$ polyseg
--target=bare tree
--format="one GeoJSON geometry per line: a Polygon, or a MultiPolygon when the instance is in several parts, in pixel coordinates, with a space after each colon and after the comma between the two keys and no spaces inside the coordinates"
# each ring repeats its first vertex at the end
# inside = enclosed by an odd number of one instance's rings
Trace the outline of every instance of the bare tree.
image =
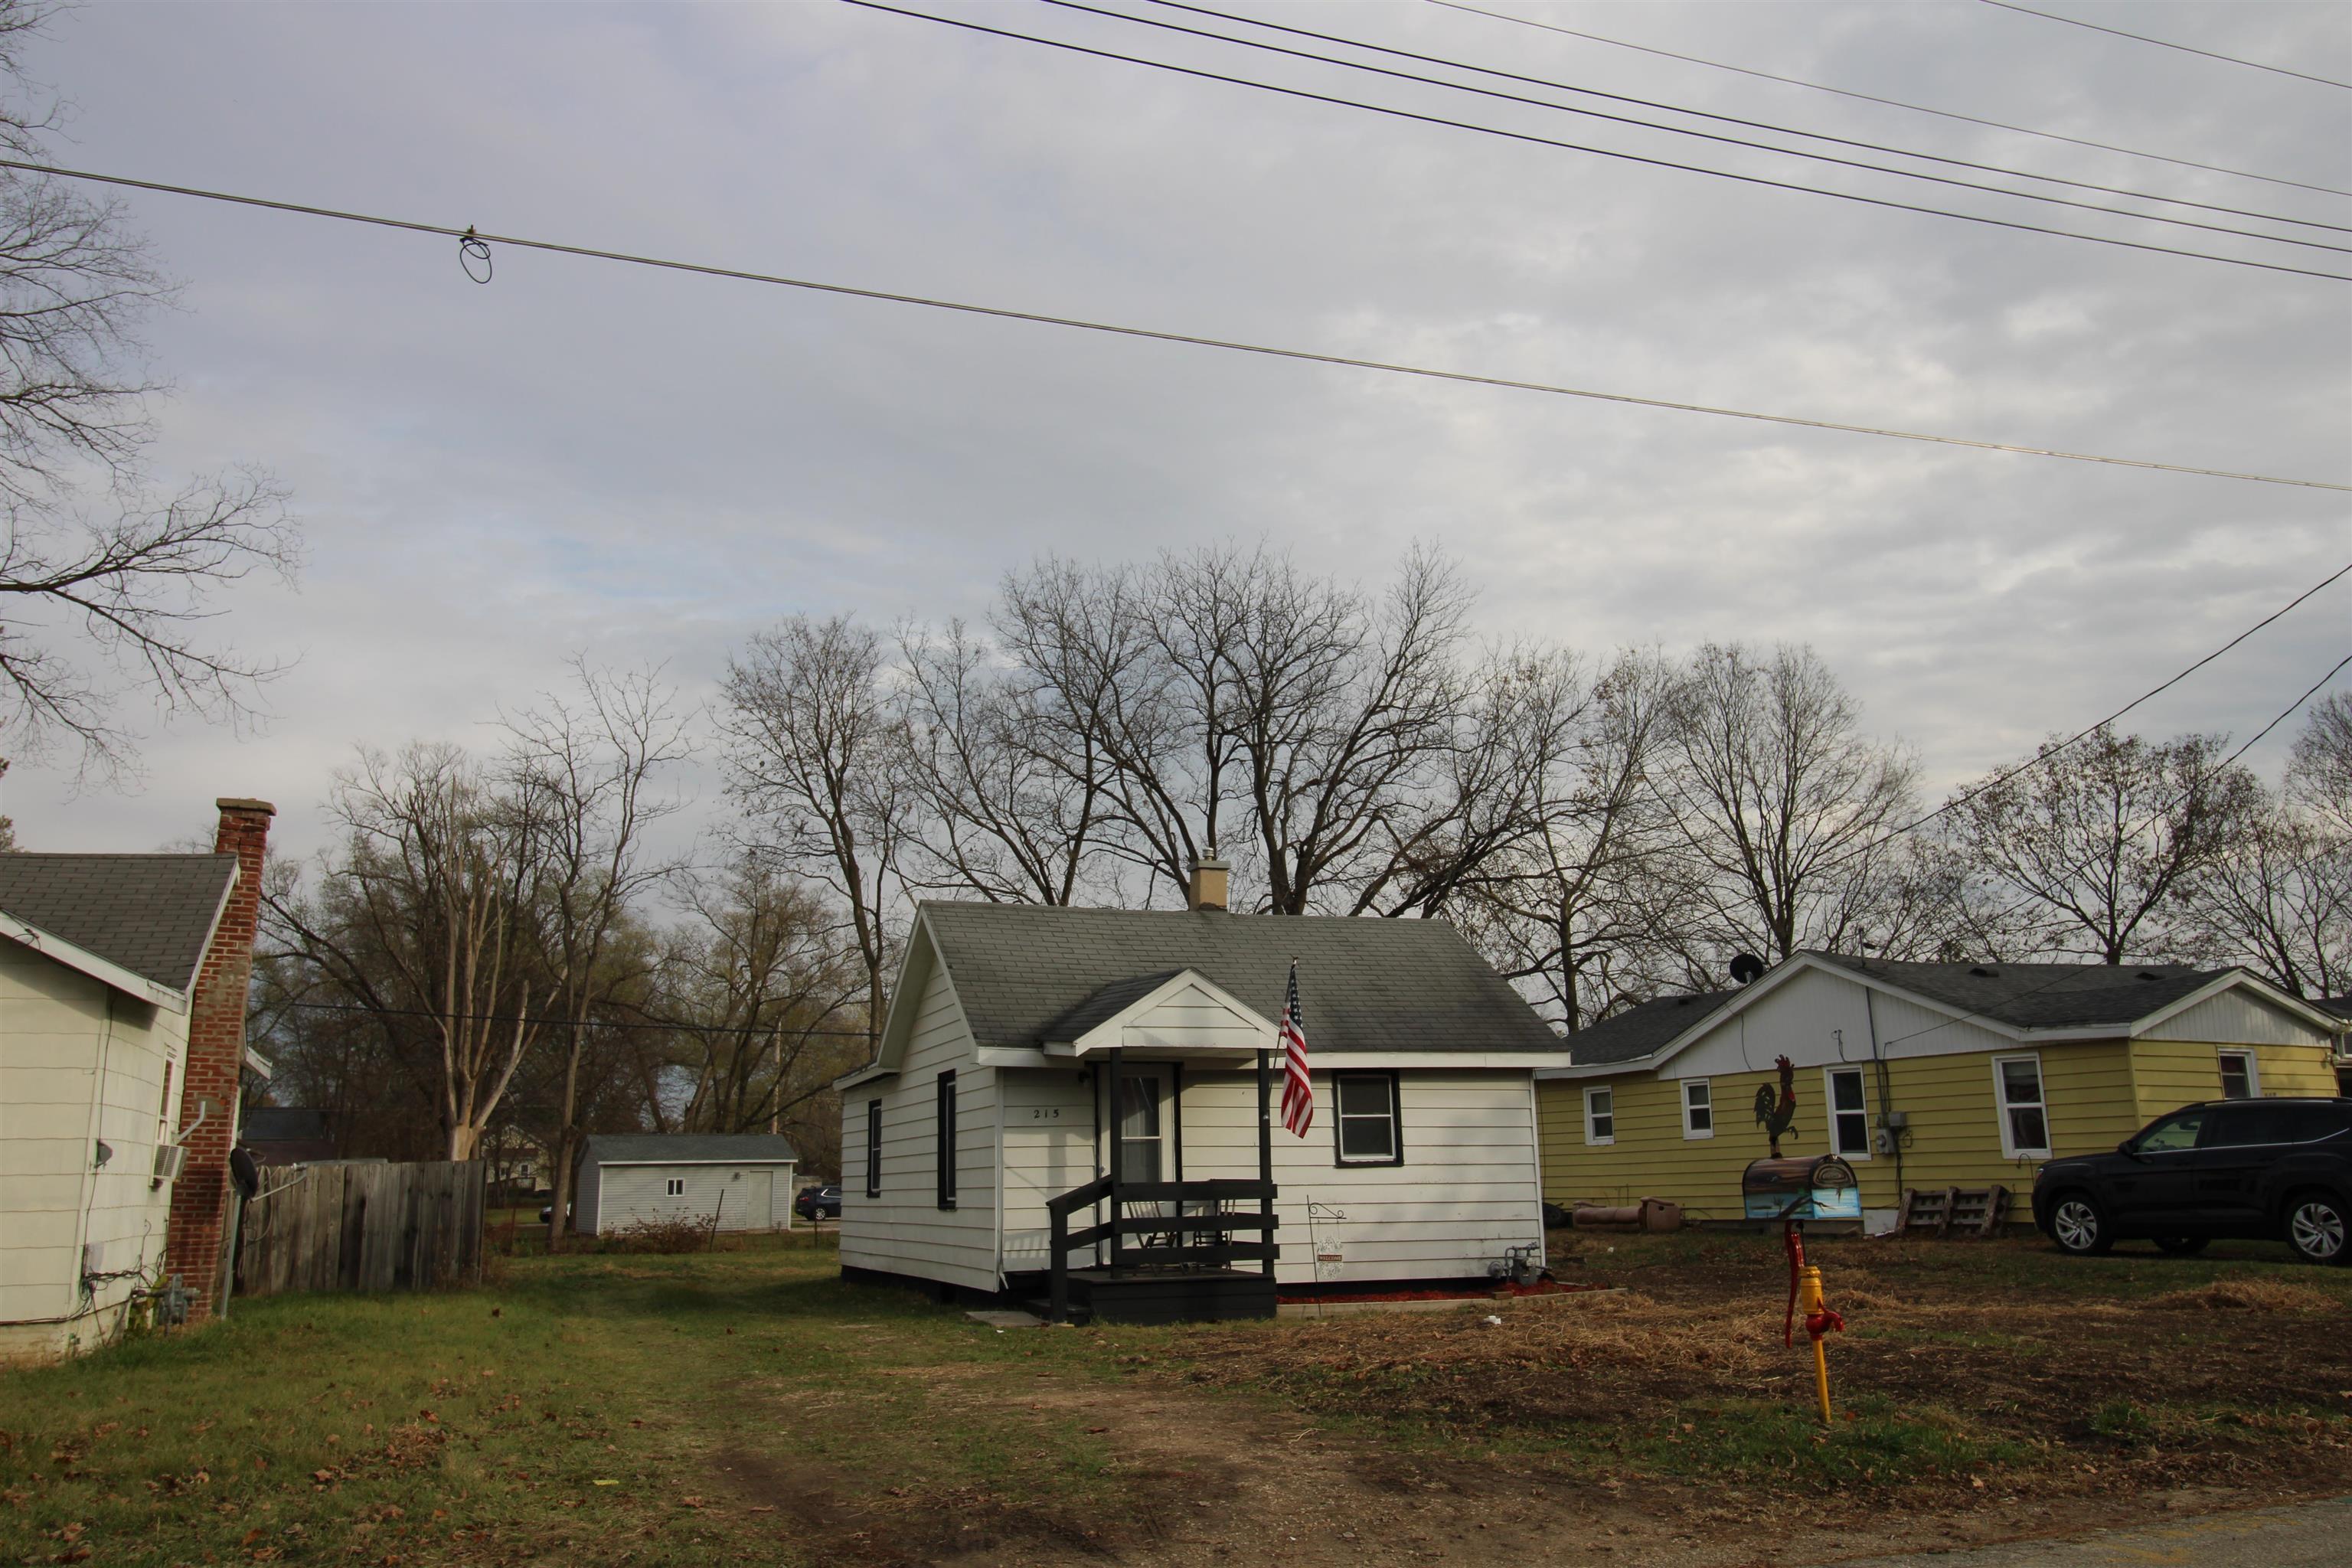
{"type": "Polygon", "coordinates": [[[2352,693],[2336,692],[2316,703],[2291,751],[2285,779],[2285,795],[2289,805],[2323,821],[2333,832],[2352,837],[2352,693]]]}
{"type": "Polygon", "coordinates": [[[841,900],[866,975],[867,1028],[877,1040],[886,1010],[893,903],[903,890],[901,869],[914,805],[908,781],[906,724],[887,683],[885,646],[878,634],[837,616],[823,622],[798,616],[752,638],[744,653],[730,660],[724,686],[729,789],[746,812],[754,847],[775,864],[817,880],[841,900]]]}
{"type": "Polygon", "coordinates": [[[827,1169],[823,1151],[838,1139],[837,1104],[832,1116],[808,1114],[813,1102],[826,1100],[832,1079],[865,1057],[852,1041],[863,1038],[865,970],[840,921],[814,889],[747,857],[716,878],[694,874],[679,879],[679,896],[690,920],[673,935],[664,959],[656,1012],[673,1029],[690,1083],[679,1097],[677,1121],[684,1127],[726,1132],[792,1130],[811,1170],[827,1169]]]}
{"type": "Polygon", "coordinates": [[[1587,689],[1563,658],[1557,704],[1573,727],[1570,745],[1531,777],[1530,829],[1477,882],[1477,895],[1456,910],[1481,949],[1570,1033],[1655,988],[1649,954],[1661,921],[1670,916],[1655,895],[1671,847],[1671,824],[1648,780],[1672,712],[1675,672],[1654,651],[1627,650],[1587,689]]]}
{"type": "Polygon", "coordinates": [[[592,1005],[610,980],[605,962],[609,944],[644,890],[677,873],[680,862],[648,856],[646,835],[684,804],[677,796],[656,795],[662,773],[691,757],[688,722],[656,671],[600,672],[577,655],[568,662],[573,678],[571,694],[544,694],[537,704],[508,719],[509,772],[540,832],[542,964],[551,979],[547,1008],[565,1033],[564,1065],[550,1149],[553,1215],[550,1241],[560,1240],[567,1227],[572,1169],[583,1132],[580,1120],[582,1061],[589,1038],[592,1005]]]}
{"type": "Polygon", "coordinates": [[[332,979],[395,1036],[404,1018],[423,1017],[437,1047],[437,1098],[448,1159],[468,1159],[541,1029],[533,1007],[549,994],[530,968],[545,865],[544,834],[526,792],[502,792],[472,759],[454,746],[416,744],[394,756],[364,749],[356,766],[337,775],[329,810],[346,836],[338,856],[325,861],[321,900],[305,902],[283,886],[265,889],[266,909],[278,938],[332,979]]]}
{"type": "Polygon", "coordinates": [[[2324,818],[2281,800],[2269,800],[2255,810],[2189,886],[2187,947],[2203,960],[2243,963],[2300,997],[2326,998],[2352,990],[2352,838],[2324,818]]]}
{"type": "Polygon", "coordinates": [[[1680,831],[1689,868],[1684,890],[1694,906],[1694,969],[1700,952],[1743,945],[1777,963],[1802,948],[1835,948],[1860,943],[1883,902],[1885,876],[1896,850],[1879,841],[1907,815],[1916,768],[1906,752],[1862,734],[1860,709],[1811,647],[1781,644],[1766,656],[1744,646],[1708,644],[1693,657],[1676,692],[1668,764],[1661,769],[1661,796],[1680,831]]]}
{"type": "MultiPolygon", "coordinates": [[[[21,757],[63,742],[77,748],[83,771],[113,776],[131,765],[131,730],[117,714],[126,695],[142,692],[166,712],[185,710],[233,722],[251,716],[258,686],[280,668],[205,635],[222,588],[261,568],[289,574],[299,558],[298,536],[275,481],[254,470],[191,481],[169,500],[156,500],[139,462],[152,433],[148,404],[158,387],[137,363],[139,321],[171,294],[118,205],[44,174],[0,170],[0,738],[21,757]]],[[[19,53],[48,9],[22,0],[0,1],[0,146],[20,158],[42,158],[56,106],[29,101],[19,53]]]]}
{"type": "Polygon", "coordinates": [[[2245,768],[2221,763],[2220,737],[2192,735],[2157,744],[2101,727],[2063,753],[2045,746],[2042,764],[1962,791],[1947,819],[1948,839],[1970,875],[2033,913],[2047,948],[2107,963],[2172,955],[2187,940],[2168,920],[2195,890],[2196,880],[2250,831],[2260,811],[2262,787],[2245,768]]]}
{"type": "Polygon", "coordinates": [[[908,682],[902,700],[909,742],[909,782],[922,825],[909,838],[920,862],[908,875],[922,885],[972,892],[992,900],[1066,905],[1100,889],[1087,878],[1101,850],[1113,776],[1102,738],[1093,724],[1070,724],[1059,701],[1041,700],[1040,683],[993,663],[989,647],[959,621],[936,637],[912,626],[901,630],[900,649],[908,682]]]}

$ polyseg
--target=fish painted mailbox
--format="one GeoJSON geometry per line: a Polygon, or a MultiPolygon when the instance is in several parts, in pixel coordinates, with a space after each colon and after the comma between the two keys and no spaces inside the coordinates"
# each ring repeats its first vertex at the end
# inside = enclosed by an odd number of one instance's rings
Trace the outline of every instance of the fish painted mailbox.
{"type": "Polygon", "coordinates": [[[1801,1227],[1810,1219],[1860,1219],[1859,1187],[1852,1165],[1834,1156],[1768,1157],[1749,1163],[1743,1173],[1742,1192],[1747,1218],[1781,1221],[1790,1268],[1788,1308],[1784,1327],[1784,1345],[1791,1347],[1800,1319],[1808,1335],[1814,1367],[1818,1413],[1824,1426],[1833,1421],[1823,1340],[1826,1334],[1844,1329],[1843,1318],[1827,1305],[1819,1268],[1806,1261],[1801,1227]]]}
{"type": "Polygon", "coordinates": [[[1860,1220],[1862,1197],[1853,1166],[1834,1155],[1764,1158],[1750,1162],[1743,1173],[1742,1188],[1745,1218],[1766,1220],[1860,1220]]]}

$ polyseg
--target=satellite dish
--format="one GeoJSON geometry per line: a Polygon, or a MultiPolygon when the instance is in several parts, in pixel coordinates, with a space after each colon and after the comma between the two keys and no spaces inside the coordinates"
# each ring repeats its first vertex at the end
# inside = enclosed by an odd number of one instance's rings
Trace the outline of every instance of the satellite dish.
{"type": "Polygon", "coordinates": [[[229,1162],[230,1175],[236,1189],[244,1198],[250,1199],[257,1195],[260,1187],[260,1167],[248,1148],[238,1146],[232,1150],[229,1162]]]}
{"type": "Polygon", "coordinates": [[[1755,955],[1744,952],[1733,955],[1728,966],[1730,975],[1737,985],[1743,986],[1751,984],[1765,973],[1766,965],[1755,955]]]}

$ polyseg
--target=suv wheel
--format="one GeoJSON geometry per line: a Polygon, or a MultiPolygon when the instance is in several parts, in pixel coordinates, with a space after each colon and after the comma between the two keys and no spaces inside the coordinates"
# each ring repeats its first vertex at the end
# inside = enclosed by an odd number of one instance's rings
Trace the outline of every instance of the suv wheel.
{"type": "Polygon", "coordinates": [[[2352,1224],[2344,1203],[2327,1193],[2305,1190],[2288,1200],[2284,1238],[2298,1258],[2307,1263],[2340,1265],[2352,1260],[2352,1247],[2347,1247],[2347,1233],[2352,1231],[2352,1224]]]}
{"type": "Polygon", "coordinates": [[[2210,1238],[2201,1237],[2159,1237],[2155,1239],[2155,1244],[2160,1251],[2172,1256],[2191,1256],[2203,1252],[2210,1244],[2210,1238]]]}
{"type": "Polygon", "coordinates": [[[2083,1193],[2070,1193],[2060,1198],[2053,1212],[2050,1229],[2053,1239],[2063,1251],[2078,1256],[2093,1256],[2106,1253],[2114,1245],[2103,1213],[2091,1198],[2083,1193]]]}

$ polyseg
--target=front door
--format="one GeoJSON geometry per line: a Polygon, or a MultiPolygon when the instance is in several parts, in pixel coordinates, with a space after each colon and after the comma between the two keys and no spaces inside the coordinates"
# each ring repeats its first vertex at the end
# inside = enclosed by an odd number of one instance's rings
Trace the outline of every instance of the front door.
{"type": "Polygon", "coordinates": [[[1128,1068],[1119,1077],[1120,1102],[1118,1111],[1121,1163],[1117,1175],[1121,1183],[1158,1183],[1173,1178],[1174,1158],[1169,1141],[1169,1118],[1166,1093],[1169,1073],[1157,1066],[1128,1068]]]}

